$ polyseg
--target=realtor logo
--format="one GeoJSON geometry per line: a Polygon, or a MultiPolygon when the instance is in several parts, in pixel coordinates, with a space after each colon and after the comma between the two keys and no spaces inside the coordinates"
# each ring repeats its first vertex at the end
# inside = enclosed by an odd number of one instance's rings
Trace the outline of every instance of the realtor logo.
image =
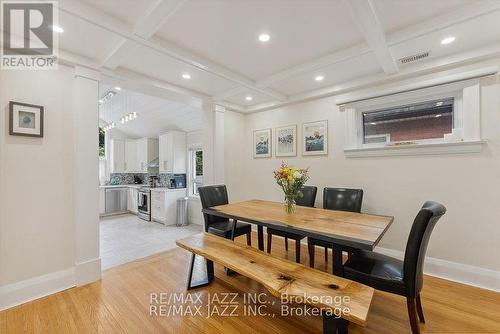
{"type": "Polygon", "coordinates": [[[57,47],[58,37],[53,28],[57,25],[57,15],[55,2],[51,1],[1,1],[1,17],[2,21],[1,50],[1,69],[57,69],[57,47]]]}

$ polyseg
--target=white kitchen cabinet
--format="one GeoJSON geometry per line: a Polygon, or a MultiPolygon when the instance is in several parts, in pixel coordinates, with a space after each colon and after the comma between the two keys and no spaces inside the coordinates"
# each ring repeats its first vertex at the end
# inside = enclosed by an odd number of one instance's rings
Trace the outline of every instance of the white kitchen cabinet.
{"type": "Polygon", "coordinates": [[[127,203],[127,210],[133,213],[137,214],[138,212],[138,189],[136,188],[129,188],[128,190],[127,203]]]}
{"type": "Polygon", "coordinates": [[[125,143],[125,168],[126,172],[139,172],[138,157],[137,140],[126,140],[125,143]]]}
{"type": "Polygon", "coordinates": [[[105,213],[105,190],[106,189],[103,188],[99,189],[99,213],[100,215],[104,215],[105,213]]]}
{"type": "Polygon", "coordinates": [[[158,158],[159,150],[159,140],[151,138],[142,138],[136,141],[137,145],[137,158],[138,168],[137,168],[139,172],[148,172],[148,164],[158,158]]]}
{"type": "Polygon", "coordinates": [[[177,204],[177,199],[179,198],[186,197],[187,193],[186,189],[155,189],[151,190],[151,212],[152,220],[158,222],[162,223],[166,225],[172,225],[176,224],[177,204]]]}
{"type": "Polygon", "coordinates": [[[112,139],[110,142],[110,173],[121,173],[126,172],[125,149],[125,140],[117,139],[112,139]]]}
{"type": "Polygon", "coordinates": [[[186,136],[186,132],[176,131],[172,131],[159,136],[159,169],[160,173],[181,174],[185,174],[186,172],[187,155],[186,136]]]}

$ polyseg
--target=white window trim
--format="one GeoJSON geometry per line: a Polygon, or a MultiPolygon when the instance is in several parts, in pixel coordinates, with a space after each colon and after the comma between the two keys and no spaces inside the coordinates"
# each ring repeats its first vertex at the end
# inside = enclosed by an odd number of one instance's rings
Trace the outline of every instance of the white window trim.
{"type": "MultiPolygon", "coordinates": [[[[199,199],[199,195],[198,194],[194,194],[194,184],[193,180],[192,175],[195,171],[195,167],[193,163],[193,155],[195,151],[203,151],[203,147],[200,145],[189,145],[187,152],[188,160],[188,173],[187,177],[188,187],[188,197],[191,198],[195,199],[199,199]]],[[[194,177],[197,178],[199,177],[194,177]]]]}
{"type": "Polygon", "coordinates": [[[346,124],[345,133],[344,153],[346,157],[363,157],[409,155],[444,154],[467,153],[476,153],[481,151],[485,141],[481,141],[480,130],[480,95],[481,87],[478,79],[464,81],[380,97],[351,103],[344,106],[346,124]],[[400,105],[418,103],[452,96],[455,100],[454,105],[454,124],[452,134],[446,135],[444,139],[417,140],[405,145],[366,144],[363,143],[362,112],[392,107],[400,105]]]}

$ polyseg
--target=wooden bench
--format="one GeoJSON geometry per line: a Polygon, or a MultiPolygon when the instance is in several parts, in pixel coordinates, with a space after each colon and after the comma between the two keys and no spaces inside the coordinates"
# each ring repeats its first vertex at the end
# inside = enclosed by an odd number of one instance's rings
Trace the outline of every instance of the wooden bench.
{"type": "Polygon", "coordinates": [[[289,300],[300,301],[321,310],[323,315],[323,333],[347,333],[348,321],[364,326],[374,291],[371,287],[299,264],[283,259],[277,258],[249,246],[237,244],[232,241],[206,233],[201,233],[194,236],[176,241],[177,245],[193,253],[190,265],[188,281],[188,289],[198,288],[210,284],[214,278],[214,261],[242,275],[261,283],[273,296],[280,298],[286,294],[289,300]],[[206,259],[207,271],[207,277],[203,281],[192,283],[193,268],[196,254],[206,259]]]}

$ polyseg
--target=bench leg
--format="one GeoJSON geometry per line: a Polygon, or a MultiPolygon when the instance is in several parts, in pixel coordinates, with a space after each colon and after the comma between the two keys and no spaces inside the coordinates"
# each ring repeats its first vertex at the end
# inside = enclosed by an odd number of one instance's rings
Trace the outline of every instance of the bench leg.
{"type": "Polygon", "coordinates": [[[214,277],[214,266],[213,261],[209,260],[206,260],[206,264],[207,278],[199,281],[197,282],[192,282],[192,279],[196,254],[193,253],[191,259],[189,272],[188,276],[187,287],[188,290],[206,286],[210,284],[213,281],[214,277]]]}
{"type": "Polygon", "coordinates": [[[348,321],[345,320],[341,318],[339,318],[333,315],[328,315],[324,314],[323,317],[323,333],[326,334],[348,334],[348,321]]]}

